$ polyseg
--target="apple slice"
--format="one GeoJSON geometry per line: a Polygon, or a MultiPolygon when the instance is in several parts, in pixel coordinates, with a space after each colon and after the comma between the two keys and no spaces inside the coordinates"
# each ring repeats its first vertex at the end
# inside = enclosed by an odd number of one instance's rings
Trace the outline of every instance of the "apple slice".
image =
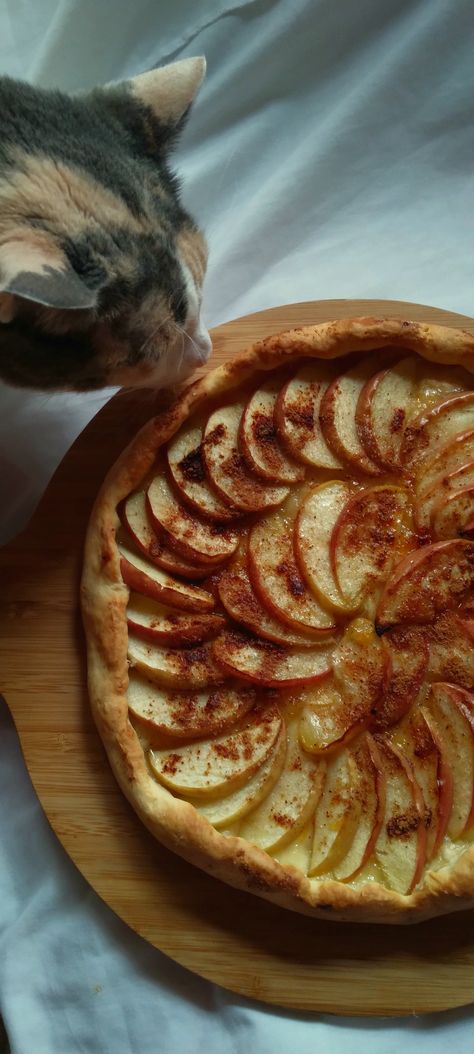
{"type": "Polygon", "coordinates": [[[386,674],[386,655],[381,642],[376,635],[369,620],[355,619],[346,629],[343,637],[333,652],[333,677],[322,685],[306,693],[300,728],[300,737],[303,748],[312,753],[325,753],[346,744],[369,724],[384,685],[386,674]]]}
{"type": "Polygon", "coordinates": [[[417,481],[417,495],[420,499],[422,494],[429,490],[445,476],[456,471],[474,460],[474,428],[455,435],[437,451],[431,459],[424,460],[422,477],[417,481]]]}
{"type": "Polygon", "coordinates": [[[435,736],[441,752],[444,756],[447,769],[452,773],[453,779],[452,792],[452,806],[447,828],[447,832],[450,838],[455,840],[464,834],[468,826],[472,826],[474,803],[474,739],[473,718],[468,707],[474,697],[456,686],[444,683],[434,683],[431,688],[431,692],[423,711],[430,728],[435,736]],[[466,709],[465,699],[469,705],[466,709]]]}
{"type": "Polygon", "coordinates": [[[184,560],[174,552],[168,549],[157,536],[151,525],[147,512],[145,492],[134,492],[123,504],[120,511],[122,524],[139,551],[157,565],[167,570],[185,577],[195,579],[206,577],[209,573],[209,566],[184,560]]]}
{"type": "Polygon", "coordinates": [[[313,683],[328,675],[331,669],[331,661],[332,649],[327,647],[307,649],[291,649],[266,641],[230,632],[219,636],[213,644],[215,660],[223,672],[250,682],[270,687],[291,687],[313,683]]]}
{"type": "Polygon", "coordinates": [[[316,695],[308,693],[301,715],[300,728],[300,739],[302,746],[308,753],[316,755],[329,755],[345,746],[367,727],[368,719],[363,707],[352,709],[348,708],[344,695],[335,685],[333,679],[321,686],[316,695]]]}
{"type": "Polygon", "coordinates": [[[474,486],[469,486],[439,498],[433,508],[432,520],[434,537],[438,539],[452,538],[458,536],[464,536],[470,533],[470,525],[474,517],[474,486]]]}
{"type": "Polygon", "coordinates": [[[314,639],[289,628],[268,613],[261,603],[251,584],[245,563],[223,570],[219,578],[218,590],[221,601],[229,616],[252,633],[274,643],[291,646],[308,647],[314,646],[314,639]]]}
{"type": "Polygon", "coordinates": [[[166,687],[181,689],[202,688],[222,683],[224,679],[220,667],[215,664],[211,642],[189,649],[166,649],[150,645],[134,637],[129,637],[128,648],[128,664],[144,674],[148,679],[166,687]]]}
{"type": "Polygon", "coordinates": [[[212,611],[215,605],[211,594],[202,589],[187,582],[180,581],[172,577],[162,569],[154,566],[125,546],[119,545],[121,573],[125,584],[131,589],[143,595],[167,604],[189,611],[212,611]]]}
{"type": "Polygon", "coordinates": [[[161,474],[153,479],[147,490],[148,509],[152,522],[164,536],[169,546],[174,548],[188,559],[193,559],[213,566],[229,558],[238,546],[238,535],[227,527],[206,521],[189,512],[179,504],[165,476],[161,474]]]}
{"type": "Polygon", "coordinates": [[[315,593],[321,603],[337,611],[346,613],[353,610],[344,598],[334,577],[331,560],[330,548],[334,527],[353,490],[350,484],[339,480],[335,480],[320,484],[312,488],[302,503],[296,522],[294,537],[295,552],[298,565],[306,582],[315,593]]]}
{"type": "Polygon", "coordinates": [[[358,821],[353,837],[345,854],[334,868],[334,877],[342,882],[352,879],[361,869],[370,858],[378,839],[385,814],[386,778],[376,742],[371,735],[367,734],[354,745],[351,751],[354,768],[352,791],[353,801],[358,803],[358,821]]]}
{"type": "Polygon", "coordinates": [[[224,797],[206,802],[197,802],[196,806],[201,814],[217,829],[225,828],[241,820],[252,810],[257,807],[270,792],[281,775],[285,761],[287,749],[285,729],[283,723],[274,747],[264,763],[245,784],[224,797]]]}
{"type": "Polygon", "coordinates": [[[240,424],[245,405],[244,401],[235,404],[224,406],[210,415],[205,430],[202,450],[210,482],[224,502],[245,512],[256,512],[279,504],[288,496],[288,488],[283,486],[272,486],[250,472],[239,448],[239,436],[240,424]]]}
{"type": "Polygon", "coordinates": [[[357,470],[372,476],[381,475],[381,469],[367,454],[361,442],[356,422],[356,414],[358,401],[363,388],[376,369],[373,359],[360,362],[350,370],[338,376],[330,385],[325,393],[320,405],[320,423],[325,440],[335,455],[343,462],[347,462],[357,470]]]}
{"type": "Polygon", "coordinates": [[[385,586],[377,609],[376,628],[378,633],[383,633],[398,623],[430,622],[443,610],[456,607],[471,593],[474,585],[474,543],[464,540],[457,539],[435,543],[405,557],[392,573],[385,586]]]}
{"type": "Polygon", "coordinates": [[[267,759],[275,745],[281,730],[282,719],[277,707],[253,711],[252,720],[243,728],[212,739],[198,741],[178,747],[150,751],[148,757],[153,772],[159,781],[176,794],[202,798],[208,798],[229,794],[243,785],[267,759]]]}
{"type": "Polygon", "coordinates": [[[341,594],[349,607],[356,607],[367,597],[373,596],[375,588],[383,581],[406,550],[412,538],[410,531],[411,509],[409,495],[405,489],[389,484],[383,484],[357,492],[349,498],[336,521],[330,542],[330,551],[333,574],[341,594]]]}
{"type": "Polygon", "coordinates": [[[294,720],[288,724],[288,741],[287,754],[282,774],[267,797],[263,801],[244,821],[239,832],[240,836],[269,852],[274,852],[288,844],[305,825],[314,812],[322,791],[326,768],[325,762],[309,758],[301,749],[298,738],[298,721],[294,720]]]}
{"type": "Polygon", "coordinates": [[[240,510],[232,508],[221,500],[209,485],[202,449],[203,429],[198,425],[187,425],[169,442],[167,450],[167,460],[171,476],[178,493],[198,514],[210,520],[222,523],[233,520],[241,515],[240,510]]]}
{"type": "Polygon", "coordinates": [[[429,655],[428,676],[435,681],[450,681],[466,689],[470,689],[474,683],[474,623],[461,612],[448,611],[441,614],[432,625],[426,628],[425,632],[427,641],[429,645],[429,655]]]}
{"type": "Polygon", "coordinates": [[[384,687],[373,709],[371,727],[381,731],[387,730],[396,724],[418,700],[423,687],[425,675],[428,667],[429,647],[425,631],[416,626],[398,626],[383,637],[382,643],[387,655],[387,667],[384,687]]]}
{"type": "Polygon", "coordinates": [[[474,393],[469,391],[449,397],[412,420],[405,432],[401,455],[403,466],[413,475],[418,475],[427,461],[432,461],[442,448],[452,441],[456,435],[461,435],[474,426],[474,393]]]}
{"type": "Polygon", "coordinates": [[[131,595],[127,609],[127,623],[130,630],[137,636],[152,643],[169,645],[175,647],[182,645],[190,645],[204,641],[214,636],[225,627],[225,619],[219,614],[202,614],[179,612],[140,595],[131,595]]]}
{"type": "Polygon", "coordinates": [[[295,459],[316,467],[332,469],[340,469],[343,465],[326,443],[320,427],[319,418],[321,401],[334,375],[334,367],[326,363],[312,363],[302,367],[287,383],[281,390],[275,405],[274,420],[278,436],[284,446],[295,459]]]}
{"type": "Polygon", "coordinates": [[[444,838],[452,806],[452,780],[450,773],[446,780],[446,768],[442,766],[440,752],[421,709],[414,706],[405,724],[396,734],[396,740],[413,769],[418,784],[422,792],[425,809],[426,849],[426,861],[429,862],[437,853],[444,838]]]}
{"type": "Polygon", "coordinates": [[[332,870],[346,855],[354,838],[360,818],[361,801],[359,797],[353,794],[353,788],[357,778],[356,767],[353,755],[347,750],[341,750],[335,757],[328,760],[327,773],[322,793],[315,812],[314,833],[309,872],[310,877],[332,870]]]}
{"type": "Polygon", "coordinates": [[[415,518],[418,531],[428,533],[432,525],[433,516],[441,504],[450,499],[452,495],[468,487],[474,486],[474,459],[450,472],[438,476],[428,489],[422,488],[418,491],[415,509],[415,518]]]}
{"type": "Polygon", "coordinates": [[[201,736],[215,735],[223,731],[243,717],[255,704],[257,700],[256,693],[251,689],[242,689],[236,690],[225,688],[199,692],[171,692],[161,689],[158,685],[133,672],[130,675],[127,697],[128,706],[131,713],[151,729],[164,735],[189,739],[201,736]]]}
{"type": "Polygon", "coordinates": [[[388,368],[383,369],[370,378],[360,392],[356,412],[356,422],[361,443],[370,459],[390,471],[400,468],[401,447],[415,389],[416,363],[414,357],[408,357],[388,368]]]}
{"type": "Polygon", "coordinates": [[[443,402],[457,392],[461,393],[472,388],[472,378],[467,371],[460,367],[437,365],[426,362],[419,363],[419,375],[416,385],[415,400],[421,409],[427,410],[443,402]]]}
{"type": "Polygon", "coordinates": [[[304,480],[305,471],[302,466],[288,457],[278,440],[274,422],[274,411],[281,385],[279,379],[269,379],[250,396],[241,418],[239,434],[239,442],[240,448],[252,471],[266,480],[275,483],[293,483],[304,480]]]}
{"type": "Polygon", "coordinates": [[[382,737],[377,737],[377,743],[381,767],[385,780],[385,808],[383,820],[375,846],[375,855],[390,888],[401,894],[410,894],[421,879],[426,858],[425,806],[420,788],[417,783],[411,766],[400,749],[382,737]]]}
{"type": "Polygon", "coordinates": [[[287,503],[284,508],[262,518],[250,531],[248,547],[248,563],[250,578],[253,586],[263,604],[274,616],[293,628],[318,633],[331,631],[335,625],[333,617],[321,606],[316,598],[307,588],[302,578],[295,560],[293,544],[295,509],[287,503]]]}

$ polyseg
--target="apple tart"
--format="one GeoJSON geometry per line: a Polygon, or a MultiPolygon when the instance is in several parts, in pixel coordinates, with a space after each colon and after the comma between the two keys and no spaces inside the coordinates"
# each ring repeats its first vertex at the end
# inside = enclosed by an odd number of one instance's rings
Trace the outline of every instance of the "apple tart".
{"type": "Polygon", "coordinates": [[[368,318],[331,322],[270,337],[190,386],[171,408],[145,425],[111,470],[96,501],[87,535],[82,588],[91,706],[118,783],[148,829],[168,847],[215,876],[290,909],[342,921],[411,922],[474,904],[474,337],[466,332],[411,322],[368,318]]]}

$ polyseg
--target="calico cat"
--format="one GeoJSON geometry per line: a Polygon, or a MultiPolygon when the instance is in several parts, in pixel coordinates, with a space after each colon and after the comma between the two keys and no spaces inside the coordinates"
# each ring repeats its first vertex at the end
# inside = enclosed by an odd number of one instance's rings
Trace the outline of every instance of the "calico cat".
{"type": "Polygon", "coordinates": [[[189,59],[146,73],[122,84],[106,86],[71,98],[58,91],[41,90],[7,78],[0,78],[0,378],[12,385],[47,390],[86,390],[109,385],[171,385],[208,357],[211,341],[200,321],[201,293],[207,254],[204,237],[180,203],[178,182],[168,166],[168,158],[206,71],[204,58],[189,59]]]}

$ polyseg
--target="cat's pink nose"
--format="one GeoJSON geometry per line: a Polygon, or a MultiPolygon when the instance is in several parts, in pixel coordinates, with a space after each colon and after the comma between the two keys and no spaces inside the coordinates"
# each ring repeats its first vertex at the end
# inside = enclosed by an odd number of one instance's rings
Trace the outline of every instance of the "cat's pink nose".
{"type": "Polygon", "coordinates": [[[198,325],[192,325],[187,328],[186,334],[187,342],[186,353],[188,357],[198,364],[206,362],[210,355],[212,348],[212,344],[211,339],[207,330],[200,322],[198,325]]]}

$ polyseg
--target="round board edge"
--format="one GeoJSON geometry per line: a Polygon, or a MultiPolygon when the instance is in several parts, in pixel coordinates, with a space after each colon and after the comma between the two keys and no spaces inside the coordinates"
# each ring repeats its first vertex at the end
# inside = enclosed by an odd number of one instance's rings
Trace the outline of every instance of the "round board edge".
{"type": "MultiPolygon", "coordinates": [[[[221,958],[215,969],[200,968],[182,947],[174,952],[150,937],[145,926],[134,924],[116,904],[111,903],[112,909],[129,925],[175,961],[203,977],[245,997],[292,1009],[363,1016],[379,1015],[390,1016],[448,1009],[474,1001],[474,983],[465,991],[456,976],[456,996],[452,993],[448,1000],[445,984],[441,986],[436,1006],[428,995],[414,1003],[413,979],[407,970],[405,995],[390,1006],[377,1005],[361,1008],[361,992],[355,990],[345,997],[341,995],[341,974],[328,970],[327,985],[320,982],[316,995],[286,996],[275,982],[268,984],[262,976],[262,960],[257,961],[260,979],[252,969],[246,973],[243,965],[238,984],[223,976],[224,965],[221,958]],[[327,987],[336,994],[331,996],[321,990],[327,987]]],[[[371,315],[411,318],[474,329],[474,319],[430,307],[396,301],[371,301],[332,300],[288,305],[257,312],[223,324],[213,331],[216,352],[207,368],[212,369],[222,356],[232,354],[268,333],[340,317],[371,315]],[[246,336],[238,335],[242,328],[246,336]]],[[[36,766],[23,736],[20,719],[20,735],[27,763],[40,799],[53,828],[72,859],[85,878],[106,903],[110,902],[92,878],[75,852],[74,840],[67,837],[53,810],[48,805],[48,793],[44,788],[44,778],[36,766]]],[[[58,471],[53,478],[27,530],[12,545],[34,534],[38,522],[47,511],[50,492],[57,486],[58,471]]],[[[93,421],[97,424],[105,408],[125,397],[120,392],[92,420],[78,438],[60,466],[60,478],[64,475],[71,452],[79,450],[93,421]]],[[[371,960],[353,962],[358,977],[370,984],[371,960]]],[[[282,981],[287,981],[288,975],[281,969],[282,963],[269,953],[268,967],[278,964],[282,981]]],[[[344,924],[327,923],[333,935],[343,936],[344,924]]],[[[301,972],[308,964],[291,962],[292,972],[301,972]]],[[[247,903],[255,903],[258,912],[262,902],[243,893],[247,903]]],[[[280,910],[280,914],[291,924],[293,914],[280,910]]],[[[316,930],[320,924],[307,918],[307,924],[316,930]]],[[[406,934],[419,932],[419,926],[403,930],[406,934]]],[[[117,786],[116,793],[121,800],[123,796],[117,786]]],[[[231,896],[236,892],[222,886],[231,896]]],[[[363,933],[375,927],[363,927],[363,933]]],[[[349,988],[355,986],[352,978],[349,988]]],[[[210,927],[210,940],[214,936],[210,927]]],[[[319,967],[315,967],[315,980],[319,967]]],[[[124,808],[129,808],[123,798],[124,808]]]]}

